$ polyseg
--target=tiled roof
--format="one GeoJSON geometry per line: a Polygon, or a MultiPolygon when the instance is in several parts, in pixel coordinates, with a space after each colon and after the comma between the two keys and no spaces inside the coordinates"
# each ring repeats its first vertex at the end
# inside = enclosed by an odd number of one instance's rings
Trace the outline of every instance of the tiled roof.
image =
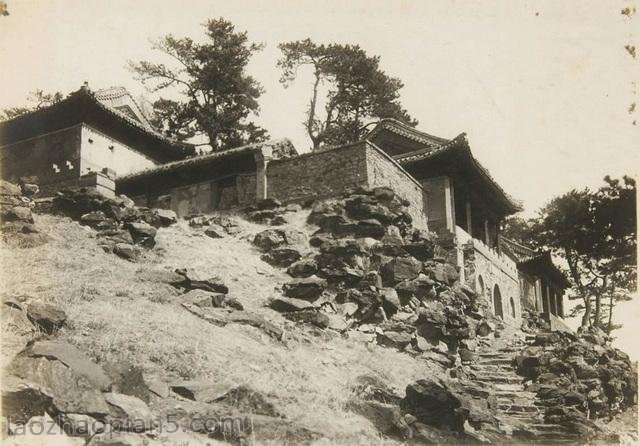
{"type": "Polygon", "coordinates": [[[391,118],[382,119],[366,136],[365,139],[371,139],[383,130],[387,130],[402,136],[419,143],[425,144],[431,147],[437,147],[449,142],[449,140],[420,131],[398,120],[391,118]]]}
{"type": "Polygon", "coordinates": [[[485,167],[481,165],[471,152],[465,132],[461,134],[441,145],[432,145],[423,149],[394,156],[394,158],[403,166],[416,161],[428,159],[447,152],[457,150],[462,150],[467,155],[474,166],[478,171],[496,190],[500,194],[504,197],[506,201],[514,212],[522,210],[522,203],[512,197],[498,184],[485,167]]]}
{"type": "Polygon", "coordinates": [[[179,171],[207,163],[219,159],[227,158],[231,156],[245,153],[256,152],[265,146],[273,149],[284,148],[288,149],[293,146],[289,139],[282,139],[246,145],[217,152],[213,152],[203,155],[195,156],[181,160],[163,164],[118,178],[118,182],[127,182],[164,173],[179,171]]]}
{"type": "Polygon", "coordinates": [[[515,261],[518,263],[534,258],[538,255],[535,251],[514,241],[503,236],[499,236],[498,242],[501,250],[511,257],[515,261]]]}
{"type": "Polygon", "coordinates": [[[121,124],[128,129],[156,140],[162,149],[172,154],[173,159],[184,157],[194,150],[192,145],[174,140],[165,136],[131,116],[109,105],[109,98],[113,99],[118,95],[123,94],[123,89],[109,89],[96,92],[92,91],[85,86],[70,94],[63,100],[48,107],[37,109],[0,123],[0,132],[5,131],[9,143],[17,142],[24,136],[30,137],[36,135],[26,135],[34,132],[36,127],[45,127],[50,131],[55,129],[55,117],[61,114],[68,115],[64,118],[65,126],[84,120],[87,105],[94,107],[106,113],[110,120],[121,124]]]}
{"type": "Polygon", "coordinates": [[[125,105],[131,107],[136,120],[140,121],[147,129],[152,130],[153,129],[139,105],[127,90],[123,87],[109,87],[111,88],[101,89],[94,92],[95,98],[118,113],[125,115],[127,117],[132,117],[118,107],[125,105]],[[124,101],[121,106],[117,105],[118,101],[124,101]]]}

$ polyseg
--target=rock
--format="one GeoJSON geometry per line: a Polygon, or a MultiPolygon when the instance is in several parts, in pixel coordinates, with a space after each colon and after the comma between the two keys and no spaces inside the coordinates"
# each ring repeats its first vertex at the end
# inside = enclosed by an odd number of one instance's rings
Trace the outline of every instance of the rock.
{"type": "Polygon", "coordinates": [[[63,430],[66,434],[72,437],[77,437],[90,438],[106,430],[106,425],[102,420],[98,420],[86,414],[60,413],[56,415],[56,422],[63,430]]]}
{"type": "Polygon", "coordinates": [[[412,257],[398,257],[400,258],[395,258],[383,265],[381,269],[381,275],[384,283],[393,284],[406,280],[411,280],[417,278],[422,269],[422,263],[412,257]]]}
{"type": "Polygon", "coordinates": [[[107,218],[103,211],[95,211],[84,214],[80,217],[80,223],[94,228],[107,219],[107,218]]]}
{"type": "Polygon", "coordinates": [[[444,429],[448,429],[459,432],[465,432],[465,423],[470,415],[471,398],[460,391],[453,390],[448,383],[430,378],[425,378],[407,386],[406,395],[401,403],[401,407],[416,417],[420,422],[444,429]]]}
{"type": "Polygon", "coordinates": [[[293,277],[300,278],[308,277],[316,273],[318,268],[317,262],[311,258],[299,260],[289,266],[287,273],[293,277]]]}
{"type": "Polygon", "coordinates": [[[51,304],[47,304],[42,302],[37,301],[29,304],[27,308],[27,316],[32,323],[48,334],[52,334],[58,331],[64,324],[67,318],[66,313],[60,308],[51,304]]]}
{"type": "Polygon", "coordinates": [[[279,200],[272,198],[267,198],[257,202],[256,205],[257,209],[262,210],[267,210],[274,209],[278,208],[282,206],[282,204],[279,200]]]}
{"type": "Polygon", "coordinates": [[[278,267],[287,267],[301,258],[301,254],[295,249],[291,248],[273,248],[266,253],[261,256],[262,260],[272,265],[278,267]]]}
{"type": "Polygon", "coordinates": [[[103,237],[112,242],[116,244],[118,243],[133,244],[133,239],[128,231],[117,229],[109,229],[98,232],[98,236],[103,237]]]}
{"type": "Polygon", "coordinates": [[[109,362],[104,365],[105,371],[112,380],[112,391],[123,394],[137,397],[146,403],[150,402],[150,390],[144,378],[143,372],[141,368],[131,364],[127,361],[122,361],[118,362],[109,362]]]}
{"type": "Polygon", "coordinates": [[[286,240],[283,231],[275,229],[269,229],[261,232],[255,235],[253,242],[253,244],[259,248],[263,251],[267,252],[272,249],[286,243],[286,240]]]}
{"type": "Polygon", "coordinates": [[[193,217],[189,219],[189,226],[194,227],[199,227],[204,226],[209,224],[209,220],[206,216],[200,215],[193,217]]]}
{"type": "Polygon", "coordinates": [[[11,418],[12,423],[23,424],[33,417],[38,416],[43,416],[49,409],[52,403],[52,398],[51,391],[35,383],[9,375],[2,378],[1,397],[3,416],[7,416],[11,418]]]}
{"type": "Polygon", "coordinates": [[[100,433],[93,436],[86,446],[147,446],[149,443],[148,438],[140,434],[129,432],[120,432],[115,435],[114,432],[103,432],[105,433],[100,433]]]}
{"type": "Polygon", "coordinates": [[[174,224],[178,223],[178,218],[176,213],[172,210],[159,208],[152,210],[157,217],[157,219],[162,227],[167,227],[174,224]]]}
{"type": "Polygon", "coordinates": [[[315,276],[311,276],[309,277],[295,280],[291,282],[284,284],[283,289],[285,295],[289,297],[308,300],[312,301],[317,299],[327,287],[327,280],[319,278],[315,276]]]}
{"type": "Polygon", "coordinates": [[[419,260],[424,261],[428,260],[433,259],[434,251],[434,245],[433,241],[429,240],[422,240],[418,242],[413,242],[402,245],[402,248],[412,256],[419,260]]]}
{"type": "Polygon", "coordinates": [[[368,420],[375,426],[377,430],[384,434],[394,434],[402,424],[402,419],[400,410],[397,405],[383,403],[375,401],[365,401],[354,399],[347,402],[346,408],[349,410],[362,416],[368,420]]]}
{"type": "Polygon", "coordinates": [[[312,308],[314,307],[313,304],[301,299],[290,298],[284,297],[274,298],[270,303],[269,306],[276,311],[281,312],[290,312],[299,311],[312,308]]]}
{"type": "Polygon", "coordinates": [[[136,261],[140,256],[140,251],[134,246],[130,244],[126,243],[116,243],[113,250],[114,254],[118,255],[118,256],[127,260],[136,261]]]}
{"type": "Polygon", "coordinates": [[[136,397],[117,393],[104,393],[103,395],[109,406],[109,414],[105,419],[114,429],[125,431],[142,432],[149,430],[153,427],[152,414],[145,402],[136,397]]]}
{"type": "Polygon", "coordinates": [[[376,199],[381,202],[391,202],[395,196],[395,193],[391,188],[387,187],[377,187],[373,189],[373,194],[376,199]]]}
{"type": "Polygon", "coordinates": [[[149,248],[153,247],[155,244],[155,238],[157,231],[154,227],[147,223],[143,222],[138,223],[135,222],[126,224],[129,231],[135,243],[149,248]]]}
{"type": "MultiPolygon", "coordinates": [[[[51,397],[51,406],[56,412],[86,414],[92,414],[92,416],[105,416],[108,412],[108,407],[99,389],[82,374],[76,373],[75,369],[56,359],[54,355],[44,356],[30,356],[23,352],[14,359],[9,366],[8,373],[29,382],[36,384],[41,389],[46,389],[45,393],[51,397]]],[[[90,374],[91,378],[95,378],[95,374],[90,374]]],[[[80,369],[81,373],[87,370],[80,369]]]]}
{"type": "Polygon", "coordinates": [[[188,280],[185,276],[174,271],[157,269],[146,269],[137,272],[136,277],[144,281],[150,282],[167,284],[175,287],[180,286],[187,285],[188,280]]]}
{"type": "Polygon", "coordinates": [[[218,276],[208,277],[195,270],[189,269],[177,269],[176,272],[184,277],[185,280],[180,284],[188,289],[199,289],[216,293],[221,293],[226,294],[230,291],[227,287],[218,276]]]}
{"type": "Polygon", "coordinates": [[[295,322],[304,323],[309,323],[318,327],[322,328],[326,328],[330,326],[331,322],[328,316],[324,313],[318,310],[312,309],[307,310],[302,310],[289,313],[282,313],[286,318],[295,322]]]}
{"type": "Polygon", "coordinates": [[[205,231],[205,234],[210,237],[215,239],[222,238],[223,238],[225,233],[225,229],[221,226],[216,224],[210,224],[205,231]]]}
{"type": "Polygon", "coordinates": [[[337,331],[342,332],[348,329],[350,325],[344,318],[344,317],[338,314],[326,314],[328,321],[327,328],[329,328],[337,331]]]}
{"type": "Polygon", "coordinates": [[[358,222],[356,230],[356,237],[370,237],[376,239],[381,239],[385,234],[385,229],[379,221],[374,219],[366,219],[358,222]]]}
{"type": "Polygon", "coordinates": [[[382,346],[391,347],[399,349],[402,349],[406,346],[411,343],[412,335],[413,334],[402,331],[398,332],[394,331],[385,331],[377,335],[377,343],[382,346]]]}
{"type": "Polygon", "coordinates": [[[33,344],[25,351],[25,355],[32,358],[44,357],[50,359],[56,359],[71,369],[77,374],[85,378],[91,383],[99,389],[105,391],[109,390],[111,386],[111,381],[100,366],[91,361],[85,354],[72,345],[62,341],[38,341],[33,344]]]}
{"type": "Polygon", "coordinates": [[[243,311],[233,312],[229,317],[229,321],[232,322],[252,326],[260,329],[273,338],[277,340],[282,340],[284,336],[284,332],[283,329],[268,321],[260,315],[243,311]]]}
{"type": "Polygon", "coordinates": [[[390,316],[396,313],[401,306],[400,301],[398,294],[395,289],[391,288],[381,288],[379,291],[382,298],[382,304],[384,309],[386,313],[390,316]]]}
{"type": "Polygon", "coordinates": [[[20,187],[14,184],[4,180],[0,180],[0,195],[9,196],[18,196],[22,195],[22,193],[20,187]]]}
{"type": "Polygon", "coordinates": [[[495,325],[487,320],[483,320],[477,325],[476,330],[476,335],[478,336],[485,337],[494,332],[495,330],[495,325]]]}
{"type": "Polygon", "coordinates": [[[144,380],[147,384],[150,391],[154,394],[161,398],[165,398],[169,397],[170,393],[170,389],[168,385],[164,382],[156,379],[151,379],[149,380],[144,380]]]}
{"type": "Polygon", "coordinates": [[[346,302],[340,306],[340,309],[341,313],[348,317],[353,315],[357,312],[358,308],[358,304],[357,304],[353,302],[346,302]]]}
{"type": "Polygon", "coordinates": [[[217,401],[227,406],[232,407],[240,412],[278,417],[281,416],[273,403],[263,394],[245,385],[241,385],[232,389],[217,401]]]}
{"type": "Polygon", "coordinates": [[[184,398],[194,401],[209,403],[214,402],[225,396],[233,387],[233,386],[227,383],[220,381],[213,382],[209,381],[184,381],[182,382],[174,383],[169,385],[170,390],[184,398]]]}
{"type": "Polygon", "coordinates": [[[465,363],[469,363],[473,362],[477,359],[477,355],[471,351],[465,348],[458,348],[458,353],[462,362],[465,363]]]}

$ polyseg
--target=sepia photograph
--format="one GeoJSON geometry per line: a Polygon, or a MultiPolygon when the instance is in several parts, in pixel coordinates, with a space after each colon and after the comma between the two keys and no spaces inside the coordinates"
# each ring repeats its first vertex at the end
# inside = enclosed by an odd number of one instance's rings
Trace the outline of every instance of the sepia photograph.
{"type": "Polygon", "coordinates": [[[640,176],[639,88],[640,78],[640,4],[631,0],[0,0],[0,444],[9,446],[510,445],[638,445],[638,385],[639,333],[637,183],[640,176]]]}

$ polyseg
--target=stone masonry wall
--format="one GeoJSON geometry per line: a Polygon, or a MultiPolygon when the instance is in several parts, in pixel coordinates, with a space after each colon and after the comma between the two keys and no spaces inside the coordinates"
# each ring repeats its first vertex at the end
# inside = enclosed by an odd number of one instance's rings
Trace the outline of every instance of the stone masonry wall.
{"type": "Polygon", "coordinates": [[[421,186],[407,174],[404,170],[377,148],[366,142],[362,142],[351,145],[302,155],[294,158],[272,161],[267,168],[268,196],[283,201],[302,201],[307,199],[335,197],[361,187],[387,186],[393,188],[397,195],[409,202],[408,211],[414,219],[414,226],[426,229],[425,201],[421,186]]]}
{"type": "Polygon", "coordinates": [[[0,148],[0,165],[2,169],[2,178],[11,181],[23,176],[37,176],[41,187],[56,183],[65,184],[71,184],[80,177],[80,162],[81,126],[79,125],[5,146],[0,148]]]}
{"type": "Polygon", "coordinates": [[[369,187],[385,186],[390,187],[395,191],[398,196],[408,201],[409,204],[407,210],[413,219],[413,225],[418,228],[426,229],[427,225],[427,211],[426,194],[423,193],[423,188],[415,181],[398,165],[383,152],[369,145],[366,152],[367,164],[367,174],[369,187]]]}
{"type": "Polygon", "coordinates": [[[313,198],[326,198],[340,195],[349,190],[354,190],[360,186],[367,186],[367,160],[366,155],[367,147],[365,143],[358,143],[352,145],[306,154],[293,158],[271,161],[267,167],[268,197],[278,199],[282,201],[301,201],[313,198]]]}
{"type": "Polygon", "coordinates": [[[496,304],[501,305],[503,320],[513,326],[520,326],[522,319],[522,311],[520,295],[520,290],[517,272],[514,263],[513,270],[507,267],[502,260],[496,259],[496,255],[485,247],[475,246],[477,241],[465,243],[463,249],[466,284],[476,290],[480,298],[491,312],[496,314],[496,304]],[[495,301],[496,285],[499,291],[500,298],[495,301]]]}

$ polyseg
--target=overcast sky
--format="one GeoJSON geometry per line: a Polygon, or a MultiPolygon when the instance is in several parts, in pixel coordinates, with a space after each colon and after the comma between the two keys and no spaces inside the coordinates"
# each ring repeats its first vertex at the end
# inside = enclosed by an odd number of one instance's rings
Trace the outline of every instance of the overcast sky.
{"type": "MultiPolygon", "coordinates": [[[[638,28],[638,15],[630,18],[621,14],[625,1],[504,1],[500,2],[315,0],[311,1],[113,0],[7,0],[10,16],[0,18],[0,108],[22,105],[31,90],[71,92],[87,81],[92,89],[124,85],[136,97],[146,92],[126,68],[127,60],[153,59],[159,55],[150,50],[150,40],[168,33],[200,39],[204,35],[201,25],[208,18],[224,17],[267,47],[253,59],[248,71],[267,89],[260,101],[262,109],[258,121],[274,137],[289,137],[301,151],[310,146],[301,124],[310,93],[311,79],[304,76],[286,91],[278,82],[279,74],[275,66],[279,53],[277,43],[310,37],[315,42],[359,43],[369,54],[381,55],[384,70],[403,81],[402,103],[419,122],[419,130],[449,138],[466,131],[475,155],[511,195],[521,200],[530,214],[554,196],[573,188],[600,185],[603,175],[637,174],[640,163],[637,112],[630,113],[631,104],[637,101],[638,62],[624,47],[639,44],[631,29],[638,28]]],[[[640,317],[637,305],[626,320],[640,317]]],[[[625,336],[625,344],[633,346],[634,336],[625,336]]]]}

